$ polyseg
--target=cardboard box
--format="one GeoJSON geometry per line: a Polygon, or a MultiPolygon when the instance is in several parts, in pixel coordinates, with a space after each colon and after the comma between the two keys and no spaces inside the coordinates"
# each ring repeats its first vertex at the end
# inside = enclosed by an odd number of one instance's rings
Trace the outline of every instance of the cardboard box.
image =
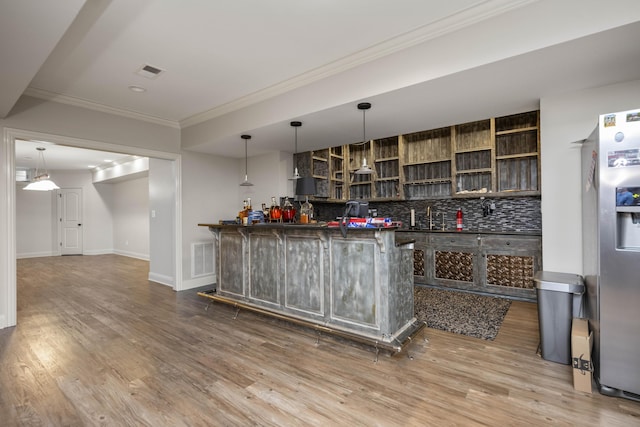
{"type": "Polygon", "coordinates": [[[592,393],[592,387],[593,367],[591,358],[592,338],[592,333],[589,332],[588,320],[580,318],[573,318],[572,324],[571,341],[573,376],[574,389],[583,392],[592,393]]]}

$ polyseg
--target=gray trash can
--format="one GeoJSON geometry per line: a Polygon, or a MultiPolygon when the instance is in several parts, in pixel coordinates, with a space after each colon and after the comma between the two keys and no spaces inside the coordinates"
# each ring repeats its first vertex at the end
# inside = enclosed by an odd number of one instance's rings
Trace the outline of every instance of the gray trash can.
{"type": "Polygon", "coordinates": [[[582,300],[585,289],[582,276],[573,274],[542,271],[538,271],[534,277],[537,293],[540,340],[541,354],[543,359],[564,364],[571,364],[571,332],[572,318],[581,316],[582,300]]]}

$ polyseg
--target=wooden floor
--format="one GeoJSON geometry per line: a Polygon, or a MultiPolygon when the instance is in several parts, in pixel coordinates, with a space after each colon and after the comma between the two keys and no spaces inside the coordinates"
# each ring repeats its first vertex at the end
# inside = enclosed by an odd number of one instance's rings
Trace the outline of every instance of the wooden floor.
{"type": "Polygon", "coordinates": [[[573,391],[571,367],[542,360],[535,354],[538,342],[536,305],[514,301],[496,340],[491,342],[428,329],[409,346],[409,355],[383,356],[375,364],[373,351],[325,337],[316,342],[316,334],[247,312],[240,312],[236,320],[234,308],[216,304],[205,310],[208,303],[191,291],[175,293],[170,288],[147,281],[148,262],[114,255],[42,258],[18,260],[18,327],[0,330],[0,425],[53,426],[247,426],[374,426],[521,425],[640,426],[640,402],[573,391]]]}

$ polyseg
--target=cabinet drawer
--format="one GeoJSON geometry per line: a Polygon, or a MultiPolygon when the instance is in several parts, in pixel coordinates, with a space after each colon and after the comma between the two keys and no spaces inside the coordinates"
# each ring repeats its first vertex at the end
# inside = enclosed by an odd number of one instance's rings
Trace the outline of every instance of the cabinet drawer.
{"type": "Polygon", "coordinates": [[[468,248],[477,248],[479,245],[479,235],[474,234],[445,233],[447,234],[430,234],[430,243],[434,248],[445,247],[468,248]]]}
{"type": "Polygon", "coordinates": [[[537,236],[517,236],[497,236],[481,237],[481,245],[484,250],[489,251],[493,250],[506,251],[512,250],[515,251],[521,250],[538,251],[541,247],[541,238],[537,236]]]}

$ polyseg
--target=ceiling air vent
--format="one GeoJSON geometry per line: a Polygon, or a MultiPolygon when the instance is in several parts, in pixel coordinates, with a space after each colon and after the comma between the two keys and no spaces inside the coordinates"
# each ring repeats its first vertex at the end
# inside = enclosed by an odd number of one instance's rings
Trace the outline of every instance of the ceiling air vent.
{"type": "Polygon", "coordinates": [[[148,65],[144,65],[135,73],[141,76],[149,79],[153,79],[157,78],[160,74],[164,72],[165,71],[161,69],[147,64],[148,65]]]}

